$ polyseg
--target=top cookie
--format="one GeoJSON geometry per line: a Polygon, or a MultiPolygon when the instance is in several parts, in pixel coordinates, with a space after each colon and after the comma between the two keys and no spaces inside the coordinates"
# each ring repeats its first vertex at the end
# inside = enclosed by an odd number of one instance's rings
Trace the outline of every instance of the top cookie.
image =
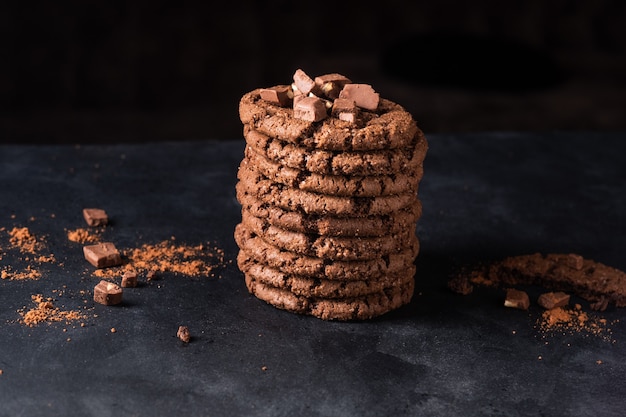
{"type": "Polygon", "coordinates": [[[262,133],[274,138],[310,148],[330,150],[342,150],[349,151],[395,149],[410,146],[418,130],[416,123],[410,114],[400,105],[385,99],[381,99],[376,111],[364,113],[360,125],[355,126],[351,123],[335,118],[327,118],[321,121],[313,122],[295,118],[291,108],[278,106],[261,99],[260,88],[245,94],[241,99],[239,106],[239,113],[242,123],[250,126],[262,133]]]}
{"type": "Polygon", "coordinates": [[[360,151],[405,148],[411,145],[419,130],[411,114],[398,104],[380,97],[370,85],[354,83],[346,77],[339,74],[328,74],[312,79],[299,69],[295,72],[292,85],[279,85],[268,88],[258,88],[243,95],[239,104],[239,116],[243,124],[273,138],[308,148],[341,151],[360,151]]]}

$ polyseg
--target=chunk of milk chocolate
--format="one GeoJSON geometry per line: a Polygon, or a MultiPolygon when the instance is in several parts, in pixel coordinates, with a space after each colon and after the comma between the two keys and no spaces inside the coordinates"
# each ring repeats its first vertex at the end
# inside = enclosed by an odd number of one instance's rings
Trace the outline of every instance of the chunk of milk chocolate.
{"type": "Polygon", "coordinates": [[[352,99],[355,102],[357,106],[370,111],[375,111],[378,107],[380,97],[369,84],[346,84],[341,91],[338,98],[352,99]]]}
{"type": "Polygon", "coordinates": [[[121,265],[122,263],[121,255],[113,243],[109,242],[105,242],[92,245],[84,246],[83,249],[84,256],[87,261],[97,268],[102,268],[121,265]]]}
{"type": "Polygon", "coordinates": [[[327,117],[327,109],[324,101],[316,97],[305,97],[298,100],[294,103],[294,117],[303,120],[313,122],[321,121],[327,117]]]}
{"type": "Polygon", "coordinates": [[[94,301],[101,304],[106,305],[115,305],[121,303],[123,294],[122,288],[116,284],[105,280],[101,280],[94,288],[94,301]]]}

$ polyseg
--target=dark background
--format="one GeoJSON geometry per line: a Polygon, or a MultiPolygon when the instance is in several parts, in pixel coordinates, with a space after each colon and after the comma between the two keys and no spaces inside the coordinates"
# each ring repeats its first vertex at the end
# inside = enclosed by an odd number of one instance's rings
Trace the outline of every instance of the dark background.
{"type": "Polygon", "coordinates": [[[626,131],[626,2],[619,0],[572,1],[517,0],[504,2],[492,0],[457,1],[389,0],[372,4],[352,1],[322,3],[250,0],[214,3],[206,1],[132,1],[1,2],[0,9],[0,141],[16,143],[72,143],[199,139],[240,139],[242,133],[237,111],[239,97],[253,88],[288,83],[297,67],[313,76],[337,71],[357,82],[370,83],[384,97],[401,103],[412,113],[425,133],[500,131],[546,131],[555,130],[626,131]]]}

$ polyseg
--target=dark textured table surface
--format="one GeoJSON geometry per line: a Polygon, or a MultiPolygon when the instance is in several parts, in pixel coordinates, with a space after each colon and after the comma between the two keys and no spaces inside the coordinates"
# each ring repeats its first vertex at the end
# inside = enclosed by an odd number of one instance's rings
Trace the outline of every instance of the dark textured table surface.
{"type": "MultiPolygon", "coordinates": [[[[430,146],[420,193],[425,211],[417,227],[422,246],[417,262],[417,294],[408,306],[367,322],[327,322],[278,310],[249,295],[234,261],[237,251],[232,234],[240,214],[234,191],[237,166],[243,155],[243,140],[76,146],[0,146],[0,268],[16,272],[32,261],[11,249],[9,231],[24,226],[34,234],[43,237],[56,262],[41,264],[42,276],[37,279],[0,279],[0,416],[168,416],[175,415],[258,416],[487,416],[622,416],[626,405],[626,310],[611,307],[603,312],[592,311],[586,301],[573,297],[593,319],[605,324],[600,333],[579,331],[546,333],[537,325],[543,310],[534,302],[528,311],[504,308],[501,291],[482,289],[463,297],[446,289],[447,279],[461,267],[513,255],[537,252],[576,253],[622,270],[626,269],[625,186],[626,134],[570,133],[519,134],[494,133],[465,135],[428,135],[430,146]],[[112,220],[100,236],[125,250],[174,238],[176,243],[222,248],[227,262],[214,276],[190,277],[165,273],[155,282],[125,291],[123,305],[108,307],[93,303],[91,292],[98,279],[82,256],[82,245],[67,239],[67,230],[85,227],[81,212],[84,207],[104,207],[112,220]],[[88,315],[83,326],[59,322],[27,326],[20,322],[19,311],[31,307],[33,293],[51,297],[59,308],[84,310],[88,315]],[[188,325],[194,339],[186,345],[175,337],[180,324],[188,325]]],[[[527,288],[533,298],[540,289],[527,288]]]]}

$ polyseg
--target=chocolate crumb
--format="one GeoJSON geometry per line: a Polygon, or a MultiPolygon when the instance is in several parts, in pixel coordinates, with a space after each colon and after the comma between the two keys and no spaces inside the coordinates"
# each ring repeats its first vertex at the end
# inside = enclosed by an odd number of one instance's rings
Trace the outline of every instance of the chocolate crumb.
{"type": "Polygon", "coordinates": [[[453,278],[448,281],[447,285],[450,290],[456,293],[463,295],[467,295],[471,294],[473,290],[473,286],[469,279],[469,277],[460,275],[453,278]]]}
{"type": "Polygon", "coordinates": [[[157,278],[157,274],[155,270],[149,270],[146,275],[146,280],[149,282],[156,279],[157,278]]]}
{"type": "Polygon", "coordinates": [[[590,308],[595,311],[604,311],[608,308],[609,302],[609,297],[603,296],[600,299],[594,302],[590,303],[590,308]]]}

